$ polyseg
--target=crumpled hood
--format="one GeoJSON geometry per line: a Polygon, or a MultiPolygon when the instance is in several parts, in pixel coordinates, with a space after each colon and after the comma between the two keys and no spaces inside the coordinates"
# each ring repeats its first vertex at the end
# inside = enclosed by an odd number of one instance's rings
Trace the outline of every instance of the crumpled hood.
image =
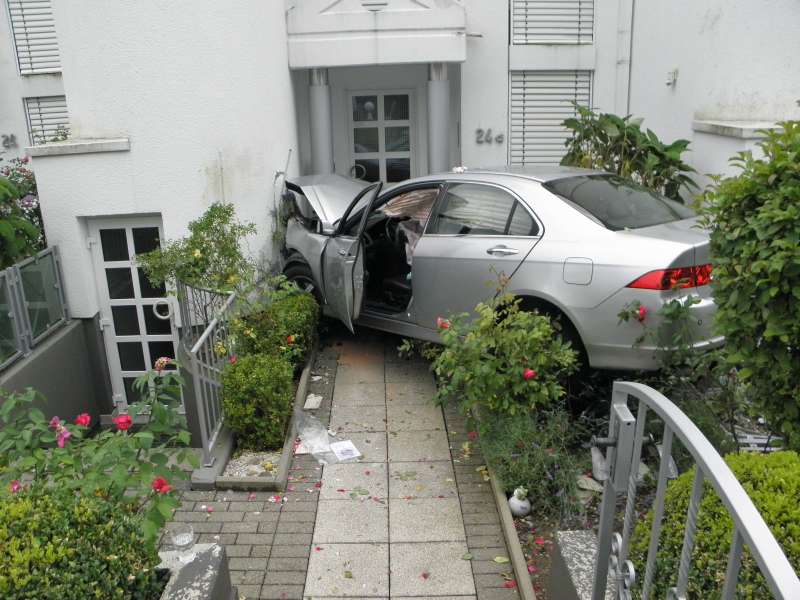
{"type": "Polygon", "coordinates": [[[351,179],[335,174],[327,174],[323,175],[312,175],[297,177],[287,180],[290,188],[294,187],[299,188],[321,221],[324,229],[328,230],[332,229],[334,222],[342,217],[348,206],[359,193],[369,182],[351,179]]]}

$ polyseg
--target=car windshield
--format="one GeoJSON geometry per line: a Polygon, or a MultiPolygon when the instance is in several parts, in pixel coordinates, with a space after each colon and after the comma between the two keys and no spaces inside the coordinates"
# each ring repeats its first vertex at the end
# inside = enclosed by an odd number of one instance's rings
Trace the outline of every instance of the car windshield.
{"type": "Polygon", "coordinates": [[[632,182],[615,175],[585,175],[556,180],[545,183],[544,187],[583,210],[598,220],[608,229],[617,230],[642,228],[694,217],[695,213],[692,209],[632,182]]]}

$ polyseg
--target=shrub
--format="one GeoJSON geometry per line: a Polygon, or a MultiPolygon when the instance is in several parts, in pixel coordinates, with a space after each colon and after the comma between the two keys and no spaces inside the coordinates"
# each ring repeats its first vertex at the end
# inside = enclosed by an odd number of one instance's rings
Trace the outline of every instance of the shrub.
{"type": "Polygon", "coordinates": [[[440,383],[435,399],[441,402],[449,398],[457,398],[464,413],[482,406],[494,413],[517,414],[548,408],[566,393],[560,380],[576,368],[576,353],[556,334],[549,317],[521,310],[519,300],[507,294],[497,296],[489,302],[479,304],[476,308],[477,318],[473,320],[466,314],[456,316],[449,320],[440,319],[440,332],[444,348],[433,364],[440,383]]]}
{"type": "Polygon", "coordinates": [[[688,149],[689,141],[680,139],[666,145],[648,128],[645,133],[641,129],[642,119],[635,119],[630,116],[622,117],[605,113],[599,114],[576,104],[577,118],[566,119],[563,124],[574,133],[566,143],[567,152],[560,164],[608,171],[633,180],[652,190],[678,201],[682,201],[680,193],[681,187],[697,188],[688,174],[695,170],[681,160],[681,155],[688,149]]]}
{"type": "Polygon", "coordinates": [[[43,238],[42,230],[32,221],[32,216],[27,214],[19,191],[16,186],[7,179],[0,177],[0,269],[4,269],[25,258],[32,255],[42,248],[43,238]]]}
{"type": "Polygon", "coordinates": [[[237,350],[243,354],[280,354],[296,366],[302,365],[315,339],[319,315],[319,306],[311,294],[300,292],[295,288],[293,292],[276,298],[254,311],[237,318],[233,324],[237,342],[237,350]]]}
{"type": "Polygon", "coordinates": [[[244,255],[241,248],[245,237],[256,232],[255,224],[239,222],[236,218],[234,205],[229,203],[213,203],[201,217],[188,223],[189,235],[181,239],[163,243],[161,248],[136,257],[153,285],[160,285],[165,281],[173,285],[178,280],[196,286],[217,291],[231,291],[243,282],[247,282],[254,269],[253,265],[244,255]]]}
{"type": "Polygon", "coordinates": [[[277,354],[253,354],[240,357],[224,368],[222,376],[223,404],[226,423],[234,434],[240,448],[256,450],[268,450],[280,448],[283,444],[288,420],[292,413],[293,395],[292,366],[284,356],[277,354]]]}
{"type": "Polygon", "coordinates": [[[155,546],[144,543],[138,519],[122,507],[93,496],[76,496],[70,493],[32,494],[24,492],[0,500],[0,591],[0,597],[6,600],[61,600],[67,598],[86,598],[150,600],[157,597],[160,585],[154,569],[159,562],[155,546]]]}
{"type": "Polygon", "coordinates": [[[715,322],[718,332],[726,337],[727,358],[732,366],[741,367],[737,375],[752,386],[757,405],[772,427],[782,434],[793,448],[800,448],[800,288],[800,122],[782,122],[782,131],[765,132],[766,138],[760,145],[765,157],[757,159],[749,152],[741,153],[731,161],[742,170],[737,176],[717,180],[715,185],[704,194],[701,211],[711,231],[711,249],[714,260],[714,296],[718,308],[715,322]]]}
{"type": "Polygon", "coordinates": [[[537,413],[525,412],[516,416],[504,415],[495,415],[480,421],[479,426],[481,448],[485,459],[502,482],[507,493],[511,493],[517,487],[528,488],[533,512],[538,515],[550,515],[564,518],[573,514],[578,507],[576,477],[579,469],[575,458],[569,451],[570,442],[575,439],[575,424],[564,409],[552,409],[537,413]]]}
{"type": "MultiPolygon", "coordinates": [[[[800,508],[797,501],[800,496],[800,456],[793,452],[777,452],[768,454],[744,454],[726,456],[726,462],[742,485],[778,541],[795,570],[800,569],[800,508]]],[[[697,520],[697,530],[689,578],[688,598],[709,598],[718,596],[725,577],[728,553],[734,526],[726,510],[710,484],[706,482],[697,520]]],[[[667,589],[675,583],[683,541],[685,523],[694,475],[693,470],[683,474],[668,486],[665,498],[665,509],[658,551],[652,598],[665,598],[667,589]]],[[[736,598],[768,598],[772,597],[751,554],[745,547],[736,598]]],[[[641,570],[645,566],[652,518],[652,509],[636,527],[632,537],[630,555],[633,562],[641,570]]]]}

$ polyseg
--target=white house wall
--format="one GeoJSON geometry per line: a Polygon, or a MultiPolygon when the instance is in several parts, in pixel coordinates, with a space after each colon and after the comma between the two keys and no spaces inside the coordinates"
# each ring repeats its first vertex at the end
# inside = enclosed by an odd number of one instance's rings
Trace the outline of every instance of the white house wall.
{"type": "Polygon", "coordinates": [[[34,159],[49,242],[61,245],[70,309],[76,317],[90,317],[97,312],[89,251],[80,229],[82,217],[134,214],[162,214],[165,236],[171,239],[184,235],[188,221],[199,216],[215,200],[234,202],[239,218],[257,223],[259,233],[247,242],[253,256],[269,250],[275,173],[284,168],[289,150],[293,151],[289,172],[297,172],[297,141],[293,94],[287,62],[287,48],[283,3],[246,0],[226,4],[210,0],[122,0],[111,3],[103,0],[55,0],[56,19],[61,45],[73,138],[130,137],[130,152],[43,157],[34,159]]]}

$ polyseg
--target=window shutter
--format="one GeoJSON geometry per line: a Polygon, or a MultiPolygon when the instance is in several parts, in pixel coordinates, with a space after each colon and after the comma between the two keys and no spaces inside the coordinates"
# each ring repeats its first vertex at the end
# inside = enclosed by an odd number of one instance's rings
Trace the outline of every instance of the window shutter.
{"type": "Polygon", "coordinates": [[[568,44],[593,43],[594,0],[512,0],[512,44],[568,44]]]}
{"type": "Polygon", "coordinates": [[[61,70],[60,56],[57,42],[54,18],[51,4],[51,0],[8,0],[11,25],[20,73],[24,75],[57,72],[61,70]]]}
{"type": "Polygon", "coordinates": [[[25,98],[25,106],[30,140],[33,145],[39,145],[51,141],[56,137],[68,133],[69,122],[65,96],[51,96],[47,97],[33,97],[25,98]]]}
{"type": "Polygon", "coordinates": [[[511,164],[558,164],[565,153],[565,142],[572,134],[561,124],[565,119],[576,115],[572,101],[584,106],[591,106],[592,71],[517,71],[511,73],[510,114],[510,132],[509,160],[511,164]]]}

